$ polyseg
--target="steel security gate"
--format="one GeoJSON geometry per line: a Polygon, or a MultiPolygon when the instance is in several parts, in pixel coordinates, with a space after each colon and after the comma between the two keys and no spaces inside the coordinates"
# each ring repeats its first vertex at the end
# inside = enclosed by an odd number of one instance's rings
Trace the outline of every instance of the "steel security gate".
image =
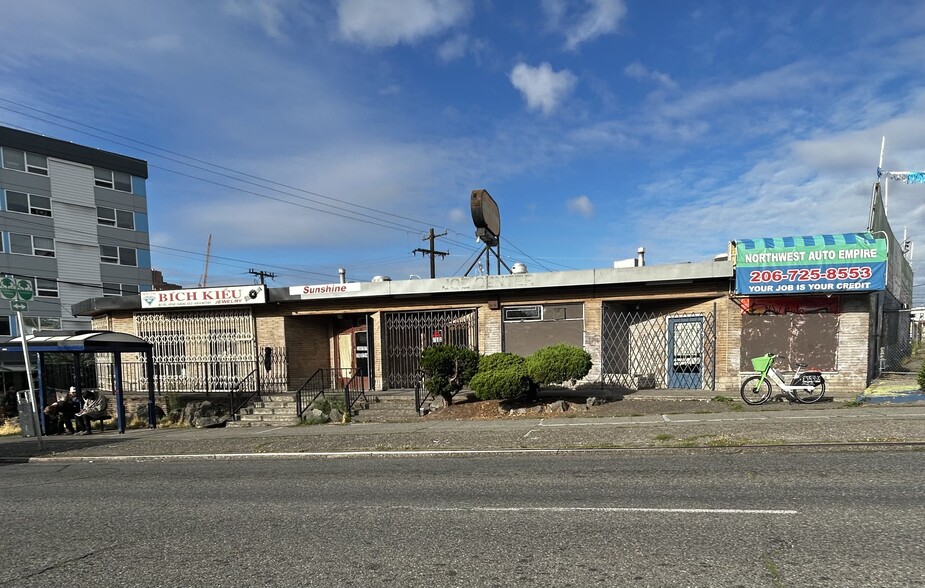
{"type": "Polygon", "coordinates": [[[696,316],[688,317],[669,317],[668,322],[668,359],[667,363],[668,379],[668,388],[677,388],[701,389],[703,384],[703,317],[696,316]]]}
{"type": "Polygon", "coordinates": [[[706,313],[640,312],[625,312],[605,304],[602,319],[601,356],[601,383],[626,389],[677,388],[715,389],[715,342],[716,338],[715,311],[706,313]]]}
{"type": "Polygon", "coordinates": [[[456,309],[414,312],[388,312],[383,315],[383,348],[382,353],[385,372],[384,376],[389,388],[414,388],[420,377],[418,373],[421,353],[424,348],[440,343],[476,349],[478,340],[477,325],[477,311],[473,309],[456,309]]]}
{"type": "MultiPolygon", "coordinates": [[[[264,361],[262,355],[258,358],[253,317],[249,309],[237,310],[186,312],[139,313],[134,316],[136,335],[152,343],[157,389],[163,392],[176,391],[205,392],[230,390],[243,380],[242,389],[252,391],[257,387],[256,378],[247,376],[264,361]]],[[[260,366],[262,388],[285,388],[286,376],[286,360],[284,350],[276,348],[271,355],[271,371],[267,372],[260,366]]]]}

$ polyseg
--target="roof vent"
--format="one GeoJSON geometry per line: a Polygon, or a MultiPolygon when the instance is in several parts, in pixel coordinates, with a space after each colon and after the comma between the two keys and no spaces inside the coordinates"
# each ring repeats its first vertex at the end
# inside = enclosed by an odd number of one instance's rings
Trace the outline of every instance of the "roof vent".
{"type": "Polygon", "coordinates": [[[527,266],[521,262],[517,262],[513,264],[511,271],[512,274],[523,274],[528,273],[527,266]]]}
{"type": "Polygon", "coordinates": [[[376,275],[370,280],[373,282],[383,282],[392,281],[391,277],[387,276],[380,275],[376,275]]]}

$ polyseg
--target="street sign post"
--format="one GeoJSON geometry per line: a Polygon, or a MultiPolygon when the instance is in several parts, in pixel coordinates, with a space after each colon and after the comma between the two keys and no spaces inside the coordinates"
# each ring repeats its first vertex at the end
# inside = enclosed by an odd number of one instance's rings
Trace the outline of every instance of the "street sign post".
{"type": "Polygon", "coordinates": [[[39,417],[39,407],[35,388],[32,376],[31,366],[22,311],[28,311],[28,301],[33,299],[34,293],[32,281],[25,279],[5,276],[0,279],[0,296],[11,301],[11,309],[16,311],[19,332],[21,337],[25,368],[33,410],[32,418],[37,439],[40,449],[42,444],[41,438],[42,434],[39,417]]]}

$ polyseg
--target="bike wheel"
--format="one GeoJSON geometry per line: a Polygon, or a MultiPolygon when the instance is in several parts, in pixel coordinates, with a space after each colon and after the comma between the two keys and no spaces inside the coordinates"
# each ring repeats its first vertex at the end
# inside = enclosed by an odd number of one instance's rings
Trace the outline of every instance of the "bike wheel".
{"type": "Polygon", "coordinates": [[[820,376],[813,389],[809,391],[803,390],[794,390],[792,393],[799,403],[810,404],[817,402],[825,395],[825,384],[824,379],[820,376]]]}
{"type": "Polygon", "coordinates": [[[770,398],[772,389],[770,382],[766,379],[759,385],[761,378],[760,376],[753,376],[746,379],[742,384],[740,391],[740,395],[744,402],[750,405],[759,405],[764,403],[770,398]]]}

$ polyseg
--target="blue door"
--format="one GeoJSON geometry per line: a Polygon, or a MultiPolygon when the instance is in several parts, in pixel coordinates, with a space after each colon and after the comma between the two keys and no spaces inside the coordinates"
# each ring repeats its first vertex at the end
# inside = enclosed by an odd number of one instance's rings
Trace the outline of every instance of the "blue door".
{"type": "Polygon", "coordinates": [[[701,389],[703,384],[703,367],[704,321],[703,317],[677,317],[668,319],[668,388],[677,388],[701,389]]]}

